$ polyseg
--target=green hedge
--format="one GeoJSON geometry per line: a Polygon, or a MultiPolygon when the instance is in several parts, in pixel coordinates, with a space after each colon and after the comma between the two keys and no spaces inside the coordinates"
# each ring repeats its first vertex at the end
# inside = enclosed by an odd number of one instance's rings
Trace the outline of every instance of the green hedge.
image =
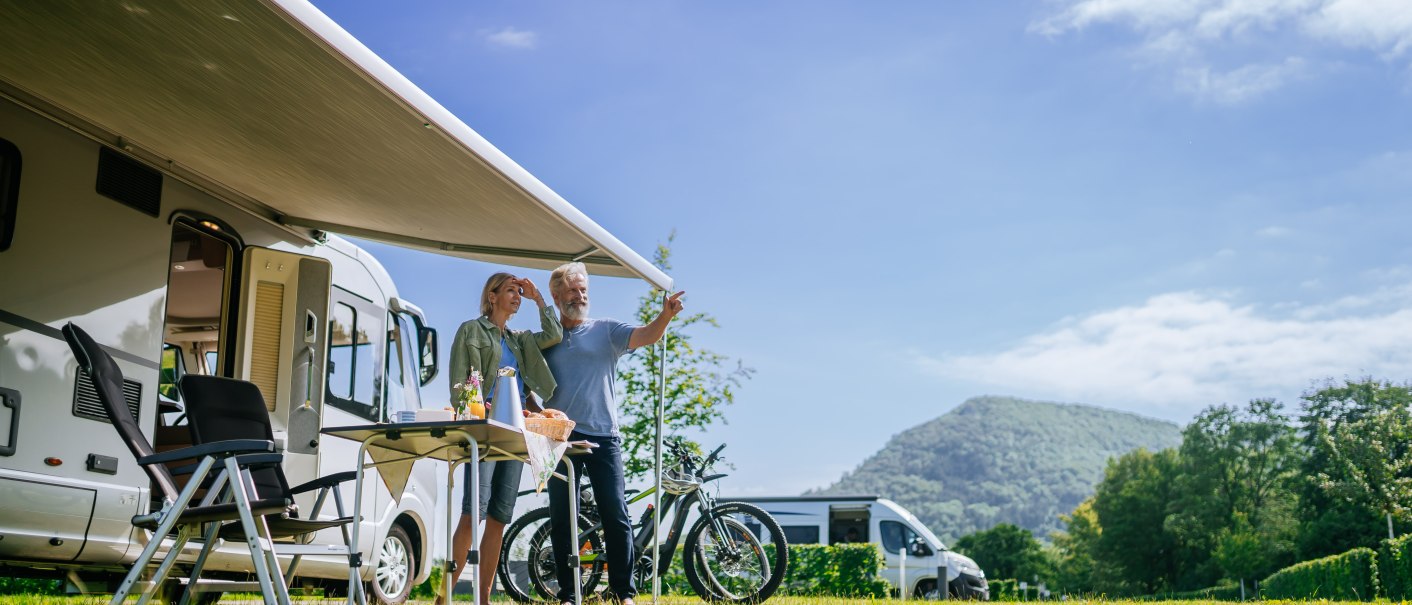
{"type": "Polygon", "coordinates": [[[839,544],[830,546],[809,544],[789,546],[789,564],[779,594],[818,596],[822,595],[846,597],[887,597],[890,593],[892,586],[878,575],[884,564],[882,551],[874,544],[839,544]]]}
{"type": "Polygon", "coordinates": [[[1405,601],[1412,597],[1412,533],[1395,539],[1384,540],[1378,554],[1379,578],[1384,596],[1393,601],[1405,601]]]}
{"type": "Polygon", "coordinates": [[[1371,600],[1379,595],[1377,553],[1370,548],[1357,548],[1344,553],[1299,563],[1275,572],[1261,583],[1261,597],[1268,599],[1304,599],[1371,600]]]}
{"type": "Polygon", "coordinates": [[[1003,580],[990,580],[988,584],[991,600],[996,601],[1019,601],[1018,586],[1018,581],[1015,579],[1005,579],[1003,580]]]}

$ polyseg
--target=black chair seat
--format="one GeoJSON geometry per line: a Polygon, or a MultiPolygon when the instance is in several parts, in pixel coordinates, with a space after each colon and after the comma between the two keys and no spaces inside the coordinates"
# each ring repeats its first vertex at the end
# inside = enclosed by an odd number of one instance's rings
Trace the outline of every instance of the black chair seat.
{"type": "MultiPolygon", "coordinates": [[[[236,502],[227,502],[205,506],[194,506],[186,508],[178,517],[178,522],[183,524],[202,523],[216,521],[228,521],[238,518],[239,514],[236,502]]],[[[252,514],[257,516],[281,513],[287,509],[289,501],[282,499],[251,500],[250,505],[252,514]]],[[[156,528],[158,522],[154,519],[150,519],[150,514],[134,517],[133,522],[135,526],[150,530],[156,528]]],[[[233,522],[238,526],[240,521],[233,522]]]]}
{"type": "MultiPolygon", "coordinates": [[[[271,516],[266,519],[272,538],[276,539],[300,536],[314,532],[346,525],[352,521],[352,517],[346,517],[330,520],[317,520],[303,519],[281,516],[271,516]]],[[[225,524],[220,531],[220,537],[227,540],[245,540],[245,534],[239,522],[225,524]]]]}

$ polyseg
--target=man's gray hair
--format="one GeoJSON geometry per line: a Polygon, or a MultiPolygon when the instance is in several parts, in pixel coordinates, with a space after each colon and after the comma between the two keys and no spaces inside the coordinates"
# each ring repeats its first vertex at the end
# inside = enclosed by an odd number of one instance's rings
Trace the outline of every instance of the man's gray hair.
{"type": "Polygon", "coordinates": [[[562,265],[553,270],[550,277],[549,286],[551,293],[560,291],[571,275],[581,275],[585,280],[589,279],[585,264],[581,262],[570,262],[562,265]]]}

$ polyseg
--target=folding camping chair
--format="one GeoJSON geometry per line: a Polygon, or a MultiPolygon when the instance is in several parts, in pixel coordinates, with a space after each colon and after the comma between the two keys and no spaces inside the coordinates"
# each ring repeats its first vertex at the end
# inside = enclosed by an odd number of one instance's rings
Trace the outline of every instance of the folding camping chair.
{"type": "MultiPolygon", "coordinates": [[[[299,518],[297,505],[265,517],[271,536],[277,539],[296,538],[295,543],[283,542],[273,545],[277,554],[294,555],[285,573],[284,582],[288,586],[293,580],[301,558],[307,554],[343,555],[348,557],[351,566],[359,563],[355,550],[351,548],[347,527],[354,519],[347,515],[338,485],[356,478],[356,470],[333,474],[290,488],[281,466],[274,465],[250,470],[254,491],[260,498],[281,499],[292,502],[295,495],[315,490],[320,490],[309,518],[299,518]],[[309,545],[316,531],[336,527],[342,529],[343,545],[309,545]],[[320,520],[319,515],[330,491],[333,495],[338,519],[320,520]]],[[[257,385],[243,380],[192,374],[181,377],[180,386],[186,406],[187,420],[193,443],[198,444],[244,439],[273,440],[272,425],[263,396],[257,385]]],[[[227,540],[243,540],[243,527],[233,524],[219,528],[219,536],[227,540]]],[[[204,558],[197,560],[193,573],[198,573],[204,565],[204,558]]],[[[215,530],[208,530],[208,541],[214,537],[215,530]]],[[[358,602],[364,602],[363,594],[358,594],[358,602]]]]}
{"type": "MultiPolygon", "coordinates": [[[[61,330],[82,369],[88,372],[98,397],[118,433],[163,498],[160,510],[134,516],[132,522],[134,526],[152,531],[150,539],[115,593],[110,605],[120,605],[139,583],[142,574],[175,528],[174,540],[141,594],[138,605],[144,605],[160,588],[172,571],[184,546],[203,524],[233,522],[242,528],[260,588],[266,601],[289,605],[289,596],[280,574],[277,558],[270,548],[269,532],[263,515],[281,513],[291,503],[282,497],[263,499],[247,489],[250,469],[279,463],[283,456],[274,452],[274,442],[269,439],[244,439],[212,442],[157,454],[142,431],[123,397],[123,374],[110,355],[83,330],[69,322],[61,330]],[[198,505],[191,505],[193,496],[218,464],[220,469],[214,480],[215,489],[228,484],[229,502],[213,503],[211,494],[198,505]],[[165,463],[197,458],[195,468],[185,487],[179,490],[165,463]]],[[[200,556],[204,557],[214,543],[207,539],[200,556]]],[[[196,585],[199,573],[192,573],[188,587],[196,585]]],[[[186,590],[183,601],[189,600],[192,590],[186,590]]]]}

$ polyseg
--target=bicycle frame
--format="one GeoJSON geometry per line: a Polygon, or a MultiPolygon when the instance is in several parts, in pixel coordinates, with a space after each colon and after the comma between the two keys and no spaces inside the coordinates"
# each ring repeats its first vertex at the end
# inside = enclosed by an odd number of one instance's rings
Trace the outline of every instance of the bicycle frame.
{"type": "MultiPolygon", "coordinates": [[[[658,574],[669,568],[674,558],[677,546],[685,532],[689,511],[694,503],[699,514],[711,520],[717,532],[724,533],[725,529],[718,520],[709,516],[709,512],[716,504],[715,498],[701,488],[707,483],[718,480],[729,475],[722,473],[703,476],[697,486],[687,493],[681,494],[668,493],[663,495],[660,515],[674,513],[665,541],[657,545],[660,555],[658,574]]],[[[650,516],[646,516],[637,524],[633,539],[634,549],[639,555],[634,563],[635,572],[639,566],[645,569],[650,565],[651,555],[648,548],[655,538],[654,528],[650,516]]],[[[590,535],[602,529],[601,520],[580,531],[578,544],[585,543],[590,535]]],[[[654,485],[626,500],[628,505],[637,503],[653,495],[657,491],[654,485]]],[[[582,564],[590,564],[597,560],[599,553],[584,553],[579,557],[582,564]]],[[[701,465],[708,468],[719,449],[701,465]]],[[[690,467],[689,460],[682,460],[690,467]]],[[[650,577],[647,573],[642,577],[650,577]]],[[[688,468],[690,472],[696,469],[688,468]]]]}

